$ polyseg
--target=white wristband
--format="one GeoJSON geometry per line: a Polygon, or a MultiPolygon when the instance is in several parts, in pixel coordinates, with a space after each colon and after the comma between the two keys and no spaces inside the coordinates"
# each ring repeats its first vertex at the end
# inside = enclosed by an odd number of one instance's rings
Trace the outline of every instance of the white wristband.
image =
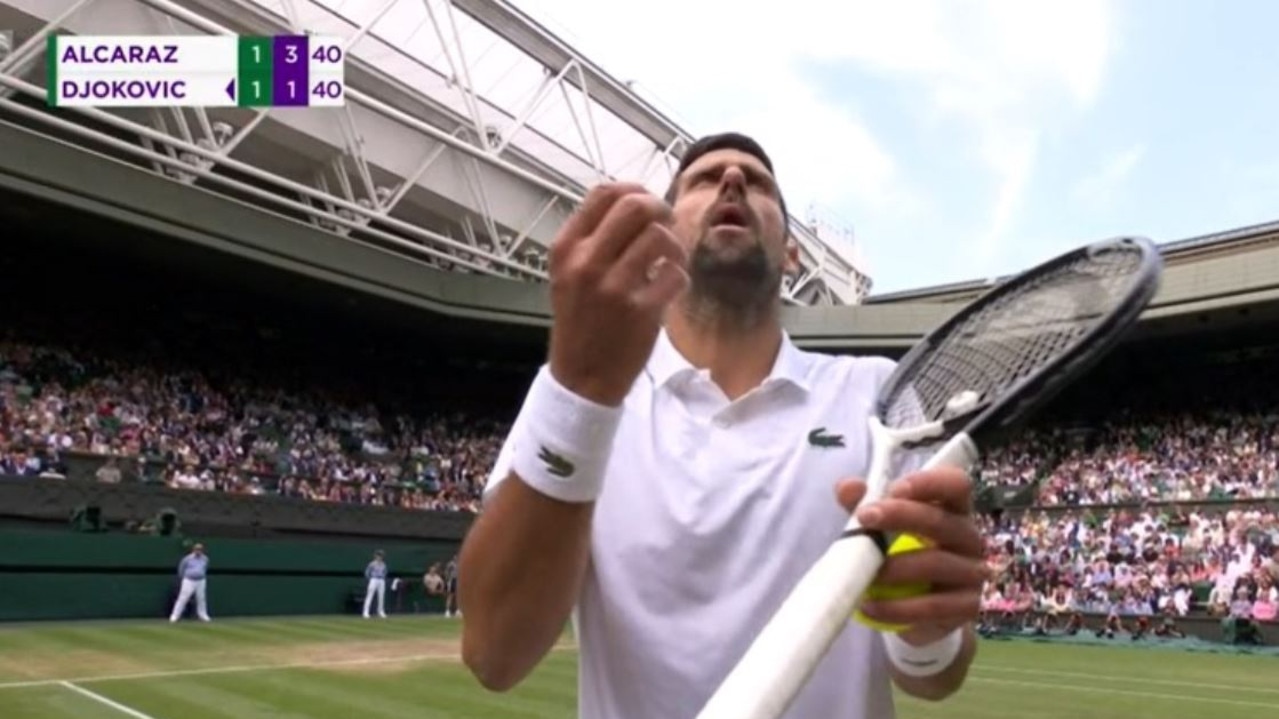
{"type": "Polygon", "coordinates": [[[903,674],[914,677],[926,677],[936,675],[951,666],[958,656],[963,647],[963,629],[958,629],[939,641],[919,647],[908,644],[896,634],[883,634],[886,652],[893,665],[903,674]]]}
{"type": "Polygon", "coordinates": [[[562,501],[577,503],[591,502],[598,498],[623,409],[604,406],[581,397],[567,389],[554,378],[548,367],[544,366],[534,381],[515,425],[518,429],[513,444],[512,470],[527,484],[543,494],[562,501]]]}

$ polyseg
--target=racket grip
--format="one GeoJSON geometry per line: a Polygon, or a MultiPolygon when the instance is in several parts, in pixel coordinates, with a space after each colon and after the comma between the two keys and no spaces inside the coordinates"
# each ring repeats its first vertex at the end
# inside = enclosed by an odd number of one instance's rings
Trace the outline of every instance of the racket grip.
{"type": "Polygon", "coordinates": [[[920,470],[928,470],[943,466],[953,467],[969,472],[980,457],[980,450],[972,438],[967,433],[959,432],[951,438],[923,464],[920,470]]]}
{"type": "Polygon", "coordinates": [[[836,540],[807,572],[699,714],[696,719],[776,719],[783,714],[849,621],[860,598],[873,581],[884,561],[884,556],[874,541],[859,533],[836,540]]]}

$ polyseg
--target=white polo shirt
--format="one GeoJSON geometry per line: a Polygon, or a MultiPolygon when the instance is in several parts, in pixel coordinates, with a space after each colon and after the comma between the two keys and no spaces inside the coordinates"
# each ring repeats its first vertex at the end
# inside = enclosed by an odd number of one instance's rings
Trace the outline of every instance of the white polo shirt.
{"type": "MultiPolygon", "coordinates": [[[[648,364],[627,397],[602,494],[595,509],[590,563],[574,617],[580,650],[579,716],[585,719],[692,719],[807,569],[841,533],[848,516],[837,504],[833,486],[842,477],[864,476],[869,464],[869,435],[866,424],[877,390],[895,366],[889,358],[832,356],[801,351],[785,336],[775,367],[761,386],[731,403],[706,372],[692,367],[662,332],[648,364]]],[[[787,719],[881,719],[894,717],[890,678],[881,638],[872,630],[852,620],[787,714],[787,719]]],[[[485,488],[487,497],[509,473],[512,451],[508,437],[485,488]]]]}

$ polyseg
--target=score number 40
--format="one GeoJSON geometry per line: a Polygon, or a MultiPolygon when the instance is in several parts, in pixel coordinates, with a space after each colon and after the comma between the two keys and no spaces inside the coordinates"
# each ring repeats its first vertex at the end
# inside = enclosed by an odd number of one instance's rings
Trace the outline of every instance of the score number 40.
{"type": "MultiPolygon", "coordinates": [[[[339,64],[343,57],[343,49],[338,45],[318,45],[311,53],[311,60],[317,63],[339,64]]],[[[341,98],[343,91],[342,83],[336,80],[322,80],[315,83],[311,91],[311,98],[337,99],[341,98]]]]}
{"type": "Polygon", "coordinates": [[[318,63],[322,63],[337,64],[342,62],[343,51],[341,47],[337,45],[319,45],[311,52],[311,60],[318,63]]]}
{"type": "Polygon", "coordinates": [[[311,94],[312,97],[332,99],[337,99],[341,97],[343,93],[342,83],[336,80],[323,80],[317,82],[312,89],[311,94]]]}

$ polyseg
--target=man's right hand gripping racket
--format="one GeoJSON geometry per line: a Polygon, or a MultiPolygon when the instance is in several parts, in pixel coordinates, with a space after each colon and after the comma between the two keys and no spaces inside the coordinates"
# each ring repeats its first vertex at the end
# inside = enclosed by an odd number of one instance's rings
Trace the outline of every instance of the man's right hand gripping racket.
{"type": "MultiPolygon", "coordinates": [[[[888,475],[901,449],[945,442],[923,467],[949,465],[969,469],[977,461],[981,447],[989,446],[1108,353],[1134,324],[1157,291],[1164,266],[1157,248],[1147,239],[1126,237],[1091,244],[1051,260],[1002,283],[960,311],[903,356],[882,389],[870,423],[872,454],[863,504],[881,499],[890,479],[888,475]]],[[[884,562],[889,538],[861,528],[854,517],[844,532],[804,576],[703,709],[697,719],[778,719],[786,710],[847,623],[884,562]]]]}

